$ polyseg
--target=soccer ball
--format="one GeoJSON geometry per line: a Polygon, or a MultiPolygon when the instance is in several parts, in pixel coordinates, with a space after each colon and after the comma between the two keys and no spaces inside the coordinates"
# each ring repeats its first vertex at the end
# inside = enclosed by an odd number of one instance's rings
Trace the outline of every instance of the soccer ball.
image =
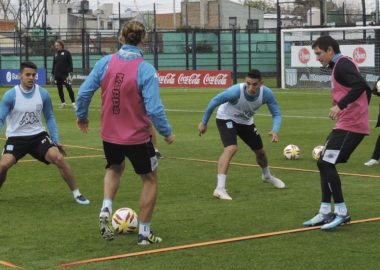
{"type": "Polygon", "coordinates": [[[289,160],[294,160],[299,159],[300,155],[300,150],[298,146],[293,144],[289,144],[291,145],[288,145],[284,148],[283,153],[284,157],[289,160]]]}
{"type": "Polygon", "coordinates": [[[312,156],[314,160],[319,160],[321,154],[324,149],[324,146],[323,145],[319,145],[315,147],[312,152],[312,156]]]}
{"type": "Polygon", "coordinates": [[[377,93],[380,93],[380,80],[376,83],[376,87],[377,93]]]}
{"type": "Polygon", "coordinates": [[[135,211],[130,208],[120,208],[113,214],[112,221],[112,226],[115,232],[119,234],[123,234],[132,233],[136,231],[138,224],[138,217],[135,211]]]}

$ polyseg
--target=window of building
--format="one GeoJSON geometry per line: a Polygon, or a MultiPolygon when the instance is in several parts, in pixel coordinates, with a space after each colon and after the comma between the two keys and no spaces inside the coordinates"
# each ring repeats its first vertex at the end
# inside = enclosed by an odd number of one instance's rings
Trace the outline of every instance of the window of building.
{"type": "Polygon", "coordinates": [[[229,17],[229,28],[236,28],[237,24],[237,17],[229,17]]]}
{"type": "Polygon", "coordinates": [[[112,28],[112,22],[107,22],[107,29],[111,30],[112,28]]]}
{"type": "Polygon", "coordinates": [[[259,20],[255,19],[248,19],[247,22],[247,29],[249,29],[253,32],[258,32],[259,28],[259,20]]]}

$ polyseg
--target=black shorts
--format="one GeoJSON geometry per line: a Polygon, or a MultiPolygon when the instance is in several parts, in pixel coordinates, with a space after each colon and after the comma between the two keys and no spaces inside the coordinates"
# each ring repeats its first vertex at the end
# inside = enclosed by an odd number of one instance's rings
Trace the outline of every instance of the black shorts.
{"type": "Polygon", "coordinates": [[[329,135],[326,140],[325,145],[325,149],[322,153],[320,159],[327,162],[334,164],[340,163],[344,163],[348,161],[350,156],[363,139],[365,135],[364,134],[356,133],[339,129],[334,129],[329,135]]]}
{"type": "Polygon", "coordinates": [[[43,132],[38,134],[29,136],[21,136],[9,137],[6,142],[3,149],[3,154],[11,154],[16,158],[16,162],[22,158],[27,154],[29,154],[36,159],[46,164],[50,163],[44,158],[49,148],[56,146],[49,136],[47,132],[43,132]]]}
{"type": "Polygon", "coordinates": [[[146,174],[151,172],[155,170],[158,165],[158,161],[156,156],[154,147],[151,141],[147,143],[135,145],[123,145],[115,144],[103,141],[103,147],[105,155],[107,162],[106,168],[108,168],[112,165],[120,165],[125,159],[125,157],[128,157],[137,175],[138,174],[146,174]]]}
{"type": "Polygon", "coordinates": [[[232,120],[228,120],[216,119],[216,123],[219,131],[222,142],[225,147],[232,145],[237,145],[237,135],[253,150],[258,150],[263,148],[262,140],[260,135],[254,124],[250,125],[245,125],[236,123],[232,120]]]}

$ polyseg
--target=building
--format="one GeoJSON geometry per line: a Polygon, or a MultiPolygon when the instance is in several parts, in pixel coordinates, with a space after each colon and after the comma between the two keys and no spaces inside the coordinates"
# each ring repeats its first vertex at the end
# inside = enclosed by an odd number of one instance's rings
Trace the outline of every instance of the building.
{"type": "MultiPolygon", "coordinates": [[[[281,27],[283,28],[302,27],[303,25],[303,21],[301,16],[290,15],[286,15],[285,14],[281,15],[281,27]]],[[[264,14],[264,28],[270,30],[268,29],[273,29],[277,28],[277,14],[264,14]]]]}
{"type": "Polygon", "coordinates": [[[183,0],[181,3],[181,15],[182,19],[181,22],[183,27],[199,28],[206,29],[230,29],[234,28],[239,29],[249,29],[257,30],[264,27],[264,17],[263,11],[227,0],[183,0]]]}

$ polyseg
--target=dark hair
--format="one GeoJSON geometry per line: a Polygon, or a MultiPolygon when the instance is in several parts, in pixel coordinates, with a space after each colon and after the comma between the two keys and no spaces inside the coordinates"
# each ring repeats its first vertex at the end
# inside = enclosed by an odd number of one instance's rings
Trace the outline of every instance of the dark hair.
{"type": "Polygon", "coordinates": [[[64,48],[64,42],[61,40],[56,40],[55,42],[60,44],[62,48],[63,50],[64,48]]]}
{"type": "Polygon", "coordinates": [[[259,70],[255,69],[252,69],[248,72],[247,77],[254,79],[258,79],[261,80],[262,78],[261,72],[259,70]]]}
{"type": "Polygon", "coordinates": [[[326,51],[327,51],[329,47],[331,47],[335,53],[335,54],[340,53],[340,50],[338,42],[330,36],[326,35],[327,36],[322,36],[317,39],[312,45],[312,48],[319,47],[321,50],[326,51]]]}
{"type": "Polygon", "coordinates": [[[130,21],[125,24],[124,25],[122,30],[120,36],[124,38],[125,45],[126,44],[130,44],[135,46],[139,44],[145,37],[146,32],[145,30],[145,26],[141,23],[137,21],[130,21]]]}
{"type": "Polygon", "coordinates": [[[20,72],[21,72],[26,68],[33,68],[31,69],[37,70],[37,66],[32,62],[29,61],[25,61],[21,63],[20,66],[20,72]]]}

